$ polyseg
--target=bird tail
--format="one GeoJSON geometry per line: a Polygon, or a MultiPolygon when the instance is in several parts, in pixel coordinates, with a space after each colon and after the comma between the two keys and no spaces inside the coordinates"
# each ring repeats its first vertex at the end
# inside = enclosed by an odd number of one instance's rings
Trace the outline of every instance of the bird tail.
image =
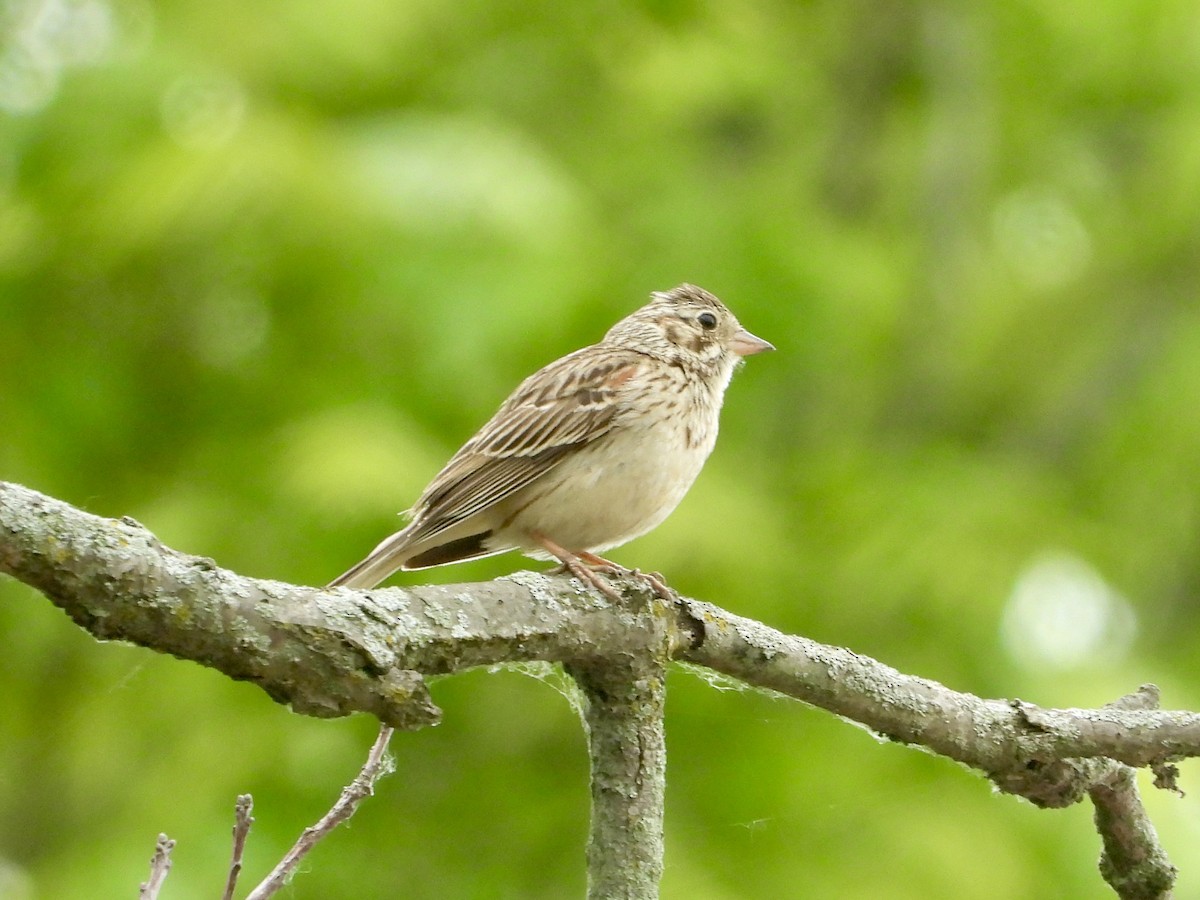
{"type": "Polygon", "coordinates": [[[382,542],[365,558],[329,583],[328,588],[343,586],[358,589],[368,589],[376,586],[402,567],[407,559],[409,548],[407,530],[403,530],[388,537],[382,542]]]}
{"type": "Polygon", "coordinates": [[[493,533],[489,530],[447,540],[442,533],[436,533],[432,539],[427,535],[415,540],[410,533],[411,525],[385,539],[365,558],[328,584],[329,588],[342,586],[358,589],[371,589],[399,570],[422,569],[487,557],[513,549],[513,545],[508,543],[495,544],[491,542],[493,533]]]}

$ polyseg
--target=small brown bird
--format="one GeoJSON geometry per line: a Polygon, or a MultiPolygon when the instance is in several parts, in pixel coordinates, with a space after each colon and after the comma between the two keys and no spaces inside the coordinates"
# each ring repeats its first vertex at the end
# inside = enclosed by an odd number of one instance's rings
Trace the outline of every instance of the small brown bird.
{"type": "Polygon", "coordinates": [[[562,357],[527,378],[501,406],[497,413],[455,454],[417,500],[408,525],[382,542],[363,560],[328,585],[371,588],[398,570],[412,570],[474,559],[516,549],[536,558],[559,560],[567,570],[611,596],[616,592],[595,570],[626,571],[596,555],[652,530],[674,510],[698,475],[715,444],[724,392],[741,358],[775,348],[747,331],[717,298],[699,287],[684,283],[669,291],[653,293],[649,303],[615,324],[600,342],[562,357]]]}

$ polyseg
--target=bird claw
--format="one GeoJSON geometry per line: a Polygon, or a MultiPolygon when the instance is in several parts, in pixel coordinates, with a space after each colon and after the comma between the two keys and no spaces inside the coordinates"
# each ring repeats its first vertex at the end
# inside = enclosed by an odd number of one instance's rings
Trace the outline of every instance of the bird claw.
{"type": "Polygon", "coordinates": [[[565,563],[566,568],[575,576],[583,582],[592,586],[613,601],[618,602],[622,600],[622,596],[616,589],[603,575],[600,571],[591,568],[577,560],[572,563],[565,563]]]}
{"type": "Polygon", "coordinates": [[[647,584],[659,598],[667,602],[673,602],[678,599],[678,594],[667,585],[663,576],[657,572],[643,572],[637,568],[630,568],[596,556],[597,562],[593,563],[592,570],[624,578],[631,578],[639,580],[647,584]]]}
{"type": "Polygon", "coordinates": [[[635,568],[627,571],[631,577],[638,578],[647,583],[658,597],[667,602],[673,602],[678,599],[678,594],[666,584],[664,577],[658,572],[648,572],[644,573],[635,568]]]}
{"type": "Polygon", "coordinates": [[[658,597],[667,602],[674,602],[679,596],[668,586],[660,573],[644,573],[635,568],[631,569],[587,551],[572,553],[549,540],[544,535],[534,534],[535,538],[554,556],[559,559],[561,566],[554,571],[569,572],[585,583],[594,587],[610,599],[620,601],[623,597],[603,575],[637,579],[647,583],[658,597]]]}

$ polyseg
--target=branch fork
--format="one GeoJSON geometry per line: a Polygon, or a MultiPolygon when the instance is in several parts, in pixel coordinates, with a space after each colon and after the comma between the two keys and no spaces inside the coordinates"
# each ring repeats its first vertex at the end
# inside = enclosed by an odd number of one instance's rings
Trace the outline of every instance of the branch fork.
{"type": "MultiPolygon", "coordinates": [[[[686,661],[850,718],[895,741],[921,746],[980,770],[1000,788],[1044,807],[1060,807],[1090,797],[1103,843],[1102,874],[1120,897],[1167,897],[1176,875],[1138,798],[1133,769],[1148,766],[1157,786],[1177,792],[1175,760],[1200,756],[1200,713],[1159,710],[1157,690],[1148,685],[1099,710],[1045,709],[1026,702],[984,699],[897,671],[868,657],[792,635],[691,598],[668,599],[637,576],[613,578],[618,599],[599,595],[575,579],[522,572],[489,583],[367,590],[319,589],[248,578],[164,546],[135,521],[102,519],[18,485],[0,482],[0,570],[34,587],[97,638],[129,641],[218,669],[233,678],[250,681],[298,712],[324,717],[367,711],[389,729],[416,730],[439,720],[422,679],[479,666],[535,660],[561,662],[585,693],[584,715],[591,749],[594,811],[588,851],[591,897],[655,897],[662,864],[663,716],[665,668],[670,659],[686,661]]],[[[352,793],[334,809],[352,810],[365,794],[352,793]]]]}

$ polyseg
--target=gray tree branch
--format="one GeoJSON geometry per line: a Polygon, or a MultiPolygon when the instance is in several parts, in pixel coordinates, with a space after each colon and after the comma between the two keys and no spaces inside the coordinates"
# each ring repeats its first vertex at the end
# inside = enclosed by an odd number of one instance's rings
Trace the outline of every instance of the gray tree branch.
{"type": "MultiPolygon", "coordinates": [[[[702,635],[677,656],[764,688],[783,693],[867,726],[879,735],[902,743],[919,745],[996,777],[1017,778],[1013,785],[1001,784],[1001,788],[1019,787],[1019,774],[1040,768],[1052,761],[1073,758],[1107,757],[1137,768],[1200,755],[1200,713],[1123,708],[1115,704],[1099,709],[1046,709],[1018,700],[984,699],[948,688],[935,681],[907,675],[867,657],[796,636],[786,635],[758,622],[729,613],[709,604],[684,598],[681,602],[702,635]]],[[[1029,797],[1041,806],[1061,806],[1051,796],[1029,797]]]]}
{"type": "MultiPolygon", "coordinates": [[[[359,591],[315,589],[241,576],[164,546],[135,521],[99,518],[23,487],[0,482],[0,569],[41,591],[82,627],[100,638],[125,640],[213,667],[236,679],[251,681],[298,712],[324,717],[366,711],[393,728],[414,729],[438,720],[421,677],[503,662],[542,660],[563,662],[585,689],[593,751],[616,754],[605,764],[593,757],[594,795],[602,803],[605,779],[638,802],[593,821],[592,842],[613,840],[620,816],[645,815],[649,825],[625,862],[657,879],[656,867],[635,855],[647,846],[661,867],[661,666],[667,658],[683,659],[828,710],[898,742],[919,745],[978,769],[1004,789],[1044,806],[1062,806],[1091,795],[1097,808],[1110,884],[1160,885],[1172,870],[1151,829],[1138,828],[1140,803],[1108,761],[1163,771],[1172,760],[1200,755],[1200,714],[1119,703],[1100,709],[1045,709],[1017,700],[984,699],[897,671],[865,656],[793,636],[696,600],[661,601],[638,580],[619,582],[625,601],[614,604],[571,579],[524,572],[488,583],[359,591]],[[1140,844],[1119,840],[1122,828],[1137,832],[1140,844]]],[[[1121,896],[1167,896],[1149,893],[1118,889],[1121,896]]],[[[651,896],[629,883],[627,896],[651,896]]],[[[593,866],[592,884],[605,877],[593,866]]]]}
{"type": "Polygon", "coordinates": [[[663,840],[665,777],[665,720],[667,644],[665,627],[659,656],[631,657],[614,665],[568,665],[568,670],[584,694],[583,717],[587,733],[591,763],[591,822],[587,852],[588,862],[588,895],[591,900],[650,900],[657,897],[663,866],[663,840]]]}

